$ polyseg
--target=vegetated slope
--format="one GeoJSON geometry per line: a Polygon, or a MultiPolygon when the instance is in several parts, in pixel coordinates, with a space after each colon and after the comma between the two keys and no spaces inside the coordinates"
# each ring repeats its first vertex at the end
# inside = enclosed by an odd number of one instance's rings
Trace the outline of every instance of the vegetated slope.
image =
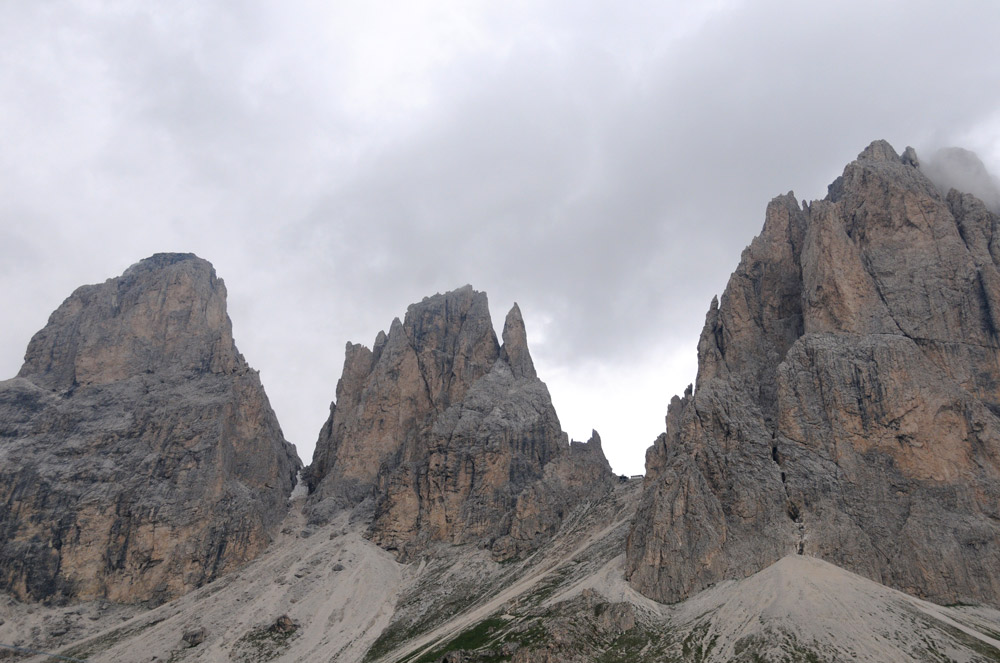
{"type": "Polygon", "coordinates": [[[236,348],[226,307],[226,288],[209,263],[190,254],[157,254],[130,267],[122,276],[75,290],[31,341],[18,377],[0,383],[0,588],[22,599],[53,601],[104,598],[119,602],[160,601],[175,597],[244,564],[262,551],[283,516],[300,461],[284,438],[257,375],[236,348]]]}
{"type": "Polygon", "coordinates": [[[747,577],[794,553],[815,556],[892,587],[942,603],[961,601],[1000,604],[1000,231],[998,217],[972,196],[953,190],[944,197],[921,171],[912,149],[898,156],[886,142],[876,141],[847,166],[824,199],[801,207],[790,193],[769,204],[763,230],[746,250],[719,303],[713,300],[700,341],[697,387],[669,404],[667,430],[647,453],[647,488],[629,539],[626,573],[633,587],[653,598],[671,603],[723,580],[747,577]]]}

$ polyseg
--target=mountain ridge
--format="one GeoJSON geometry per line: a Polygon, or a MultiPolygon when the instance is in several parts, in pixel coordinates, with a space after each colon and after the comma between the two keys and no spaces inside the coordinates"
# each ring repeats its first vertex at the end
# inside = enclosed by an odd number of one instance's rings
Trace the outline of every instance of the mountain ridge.
{"type": "Polygon", "coordinates": [[[527,552],[552,533],[586,482],[588,491],[608,490],[613,476],[595,432],[590,446],[571,445],[561,427],[546,386],[537,376],[528,348],[524,322],[516,303],[506,316],[500,345],[493,329],[486,294],[467,286],[409,305],[404,320],[394,319],[387,335],[380,331],[371,350],[349,343],[330,418],[321,431],[314,463],[307,470],[313,514],[373,498],[374,514],[369,536],[402,559],[411,559],[431,542],[474,543],[490,548],[496,559],[509,559],[527,552]]]}
{"type": "MultiPolygon", "coordinates": [[[[269,515],[241,556],[182,585],[139,593],[45,591],[0,599],[0,641],[94,661],[292,661],[320,658],[348,663],[581,663],[585,661],[1000,660],[996,575],[1000,442],[1000,343],[997,332],[999,220],[981,201],[927,179],[915,153],[876,140],[831,184],[826,200],[800,204],[791,193],[775,198],[722,296],[712,301],[699,342],[698,381],[669,404],[665,431],[648,451],[645,478],[613,477],[596,430],[587,444],[568,440],[531,359],[521,310],[514,304],[497,339],[485,294],[467,286],[416,302],[368,347],[347,343],[343,373],[312,464],[292,492],[294,462],[254,373],[232,344],[222,285],[208,264],[189,254],[158,255],[95,290],[79,289],[31,345],[25,375],[0,384],[0,454],[37,437],[65,456],[99,457],[80,432],[129,430],[131,418],[114,400],[144,388],[160,421],[187,421],[181,415],[228,398],[236,382],[239,407],[207,411],[199,420],[261,423],[272,454],[250,453],[262,469],[279,468],[280,481],[265,486],[269,515]],[[66,417],[65,402],[93,412],[61,448],[41,412],[66,417]],[[179,265],[195,266],[199,279],[172,273],[126,298],[112,294],[179,265]]],[[[172,478],[197,479],[179,456],[153,450],[146,456],[183,462],[167,466],[172,478]]],[[[179,426],[159,425],[168,443],[179,426]]],[[[57,509],[72,515],[75,505],[65,498],[57,509]]],[[[221,525],[210,538],[241,529],[221,525]]],[[[168,569],[163,561],[138,571],[168,569]]]]}

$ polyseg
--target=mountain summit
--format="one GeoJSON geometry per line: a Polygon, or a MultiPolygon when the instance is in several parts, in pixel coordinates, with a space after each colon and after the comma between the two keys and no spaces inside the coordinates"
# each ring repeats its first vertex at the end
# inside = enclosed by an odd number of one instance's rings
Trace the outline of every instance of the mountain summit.
{"type": "Polygon", "coordinates": [[[669,404],[666,431],[647,452],[646,490],[629,537],[626,572],[634,588],[659,601],[679,601],[721,580],[748,577],[791,553],[810,555],[908,593],[943,603],[1000,601],[1000,231],[997,218],[977,198],[952,190],[943,197],[921,170],[911,148],[901,158],[887,142],[872,142],[830,187],[827,198],[800,207],[791,193],[771,201],[762,233],[747,248],[720,301],[713,301],[700,339],[697,387],[669,404]]]}
{"type": "Polygon", "coordinates": [[[320,433],[314,462],[307,473],[316,512],[324,501],[328,507],[373,498],[375,513],[369,536],[405,559],[432,542],[475,543],[489,547],[498,559],[510,558],[532,548],[555,531],[564,515],[585,491],[594,497],[608,489],[612,475],[596,433],[589,444],[570,443],[561,428],[546,386],[538,379],[528,349],[524,322],[516,303],[506,318],[500,345],[494,332],[486,294],[467,287],[429,297],[408,308],[404,321],[394,320],[388,334],[379,332],[372,349],[348,343],[343,373],[329,420],[320,433]]]}
{"type": "Polygon", "coordinates": [[[160,601],[178,596],[248,562],[263,550],[284,512],[300,461],[284,438],[257,375],[236,348],[226,308],[226,288],[209,263],[191,254],[157,254],[130,267],[121,277],[77,289],[51,316],[47,325],[32,338],[18,377],[0,383],[0,505],[0,587],[20,598],[49,600],[105,598],[120,602],[160,601]]]}

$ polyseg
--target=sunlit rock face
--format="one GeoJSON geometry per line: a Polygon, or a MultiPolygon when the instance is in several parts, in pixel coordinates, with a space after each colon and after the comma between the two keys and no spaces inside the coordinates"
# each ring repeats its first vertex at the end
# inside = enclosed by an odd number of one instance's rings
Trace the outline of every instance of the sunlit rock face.
{"type": "Polygon", "coordinates": [[[720,301],[712,303],[700,341],[697,389],[671,401],[665,431],[648,451],[645,493],[628,540],[626,573],[633,587],[658,601],[678,601],[720,580],[749,576],[791,552],[816,556],[893,587],[941,602],[1000,602],[1000,235],[997,218],[976,197],[953,190],[943,196],[924,174],[912,149],[900,156],[883,140],[869,146],[830,187],[826,199],[800,207],[791,194],[776,198],[768,207],[763,231],[746,250],[720,301]]]}
{"type": "Polygon", "coordinates": [[[530,550],[557,528],[570,508],[587,494],[598,496],[609,487],[612,475],[596,433],[590,444],[568,443],[543,382],[538,379],[527,346],[524,322],[516,304],[507,316],[500,345],[493,329],[486,294],[466,287],[410,305],[404,320],[394,319],[388,334],[379,332],[372,349],[350,343],[331,416],[320,434],[315,458],[307,473],[314,514],[373,498],[374,518],[369,534],[372,540],[407,560],[433,542],[472,543],[490,547],[497,559],[506,559],[530,550]]]}
{"type": "Polygon", "coordinates": [[[120,602],[162,601],[179,595],[249,561],[262,551],[283,514],[301,462],[284,438],[257,375],[236,349],[226,308],[226,288],[209,263],[191,254],[157,254],[130,267],[122,276],[77,289],[51,316],[46,326],[31,339],[19,376],[0,384],[0,587],[20,598],[50,600],[105,598],[120,602]]]}

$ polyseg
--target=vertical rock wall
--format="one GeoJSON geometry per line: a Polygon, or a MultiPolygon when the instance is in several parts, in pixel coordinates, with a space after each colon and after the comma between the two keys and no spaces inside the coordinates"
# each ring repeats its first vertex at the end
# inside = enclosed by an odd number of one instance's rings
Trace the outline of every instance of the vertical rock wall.
{"type": "Polygon", "coordinates": [[[584,495],[582,476],[593,480],[586,488],[599,493],[613,476],[598,441],[585,452],[571,447],[562,431],[545,385],[538,379],[527,346],[524,323],[516,304],[507,317],[499,346],[490,319],[486,295],[466,287],[410,305],[404,321],[394,320],[388,334],[379,333],[372,350],[348,344],[344,373],[337,387],[337,399],[317,444],[316,459],[308,471],[314,508],[355,503],[372,496],[375,508],[371,539],[407,559],[432,542],[473,543],[490,547],[497,558],[508,558],[530,549],[558,527],[563,516],[584,495]]]}
{"type": "Polygon", "coordinates": [[[120,277],[78,289],[58,308],[31,341],[19,376],[0,384],[0,587],[20,598],[52,600],[103,598],[125,602],[169,600],[259,555],[282,516],[301,461],[284,438],[258,377],[235,347],[226,307],[226,290],[209,263],[190,254],[158,254],[131,267],[120,277]]]}
{"type": "Polygon", "coordinates": [[[831,187],[827,198],[800,208],[790,193],[769,205],[763,232],[750,244],[719,303],[713,301],[700,342],[697,389],[670,403],[666,431],[647,453],[646,490],[628,542],[626,573],[634,587],[660,601],[677,601],[721,579],[746,577],[791,552],[817,556],[901,590],[942,602],[1000,602],[1000,343],[996,313],[1000,308],[1000,280],[997,269],[998,219],[973,197],[953,191],[944,198],[923,174],[911,149],[899,157],[885,141],[871,144],[831,187]]]}

